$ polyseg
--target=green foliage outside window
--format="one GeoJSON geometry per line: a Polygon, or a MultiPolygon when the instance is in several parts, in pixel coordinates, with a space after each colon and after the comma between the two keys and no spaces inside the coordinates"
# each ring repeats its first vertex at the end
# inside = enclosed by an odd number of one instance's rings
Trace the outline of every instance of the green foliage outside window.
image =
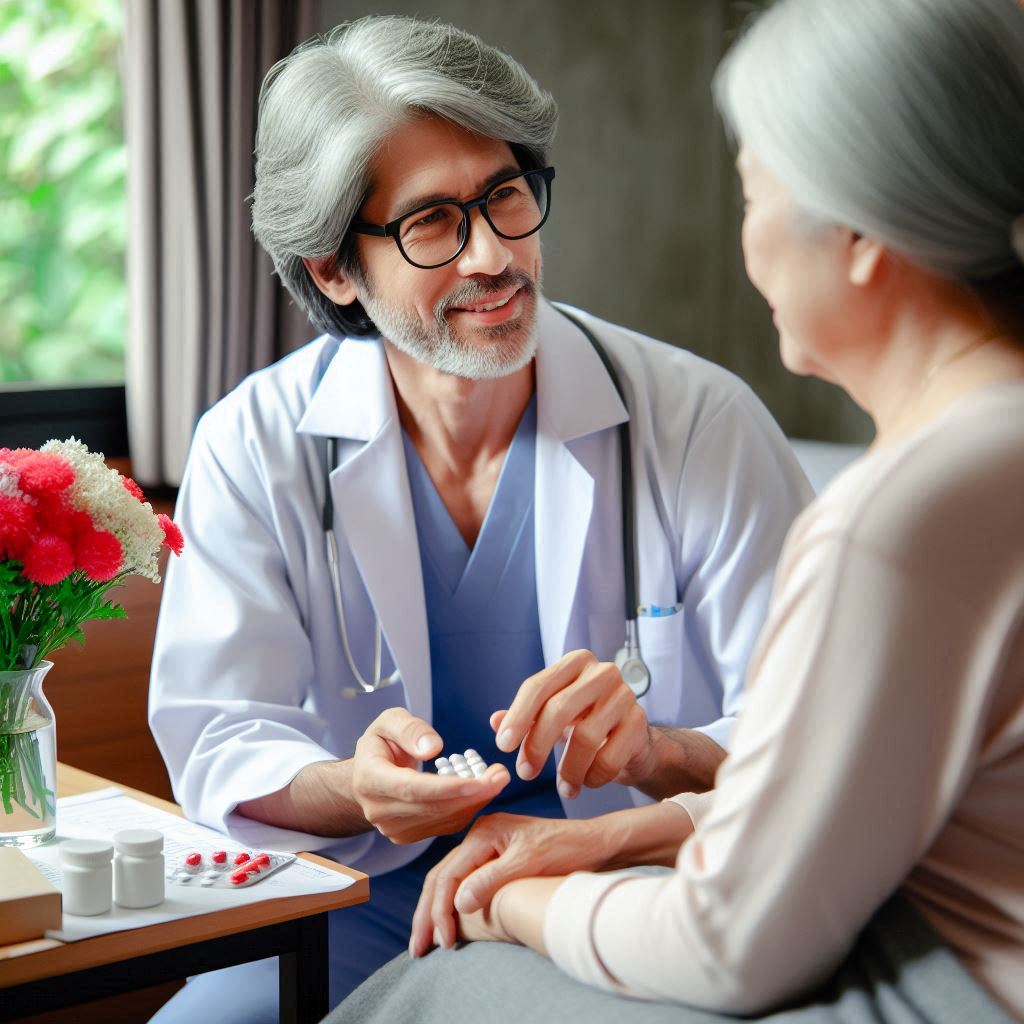
{"type": "Polygon", "coordinates": [[[123,380],[127,297],[125,270],[126,213],[125,169],[119,51],[122,35],[122,0],[21,0],[0,5],[0,381],[93,382],[123,380]]]}

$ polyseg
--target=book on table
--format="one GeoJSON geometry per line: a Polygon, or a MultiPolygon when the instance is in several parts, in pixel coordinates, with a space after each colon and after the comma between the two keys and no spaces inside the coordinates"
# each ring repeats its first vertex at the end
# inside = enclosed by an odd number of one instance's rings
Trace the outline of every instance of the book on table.
{"type": "Polygon", "coordinates": [[[61,894],[43,875],[35,865],[20,849],[13,847],[0,847],[0,946],[41,938],[47,930],[60,929],[62,922],[61,894]]]}

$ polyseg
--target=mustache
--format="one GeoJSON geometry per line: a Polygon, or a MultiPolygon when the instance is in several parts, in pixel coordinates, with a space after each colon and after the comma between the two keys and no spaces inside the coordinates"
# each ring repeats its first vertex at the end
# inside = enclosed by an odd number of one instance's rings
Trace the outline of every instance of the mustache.
{"type": "Polygon", "coordinates": [[[536,294],[536,285],[532,277],[522,270],[508,270],[496,276],[487,278],[485,283],[481,281],[469,281],[439,301],[434,308],[434,315],[439,323],[443,323],[447,312],[453,308],[487,301],[491,296],[511,288],[517,287],[528,297],[536,294]]]}

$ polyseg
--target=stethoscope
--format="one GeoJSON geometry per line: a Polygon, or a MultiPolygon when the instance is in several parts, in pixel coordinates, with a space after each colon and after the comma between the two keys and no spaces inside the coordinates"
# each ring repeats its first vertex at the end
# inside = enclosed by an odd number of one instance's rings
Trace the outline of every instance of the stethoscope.
{"type": "Polygon", "coordinates": [[[373,670],[373,683],[365,679],[357,667],[350,646],[343,603],[336,539],[333,527],[333,499],[330,483],[330,475],[337,464],[337,454],[338,438],[330,437],[327,442],[325,466],[325,497],[323,511],[323,528],[325,533],[328,561],[332,584],[332,589],[344,654],[353,676],[359,687],[342,687],[342,696],[352,698],[361,693],[372,693],[401,681],[397,667],[387,678],[382,677],[382,630],[379,618],[375,615],[373,670]]]}
{"type": "MultiPolygon", "coordinates": [[[[638,698],[644,696],[651,687],[651,674],[640,652],[637,618],[638,613],[635,518],[630,428],[628,418],[618,425],[620,458],[620,489],[623,555],[625,584],[625,644],[615,655],[614,661],[627,685],[638,698]]],[[[379,618],[375,616],[373,667],[372,682],[364,678],[355,663],[350,646],[342,597],[337,547],[333,526],[333,501],[329,476],[337,464],[338,438],[332,437],[327,440],[325,466],[325,495],[322,519],[335,606],[345,659],[359,688],[345,687],[342,692],[345,697],[353,697],[361,693],[372,693],[399,682],[401,677],[397,668],[387,677],[382,677],[382,630],[379,618]]],[[[629,406],[618,374],[605,349],[586,325],[563,309],[558,310],[580,329],[601,360],[609,377],[628,412],[629,406]]]]}

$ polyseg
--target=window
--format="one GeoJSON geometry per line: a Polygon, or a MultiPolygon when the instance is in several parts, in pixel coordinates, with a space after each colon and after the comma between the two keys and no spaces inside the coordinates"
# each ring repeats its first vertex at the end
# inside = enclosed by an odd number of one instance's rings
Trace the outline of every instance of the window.
{"type": "Polygon", "coordinates": [[[0,6],[0,205],[0,404],[0,444],[31,443],[11,417],[29,418],[47,433],[39,418],[64,413],[69,403],[79,408],[101,405],[108,413],[120,394],[120,416],[123,421],[124,346],[127,303],[125,268],[126,217],[124,140],[118,51],[122,37],[120,0],[26,0],[0,6]],[[54,395],[53,386],[79,384],[75,395],[54,395]],[[114,385],[89,396],[80,386],[114,385]]]}

